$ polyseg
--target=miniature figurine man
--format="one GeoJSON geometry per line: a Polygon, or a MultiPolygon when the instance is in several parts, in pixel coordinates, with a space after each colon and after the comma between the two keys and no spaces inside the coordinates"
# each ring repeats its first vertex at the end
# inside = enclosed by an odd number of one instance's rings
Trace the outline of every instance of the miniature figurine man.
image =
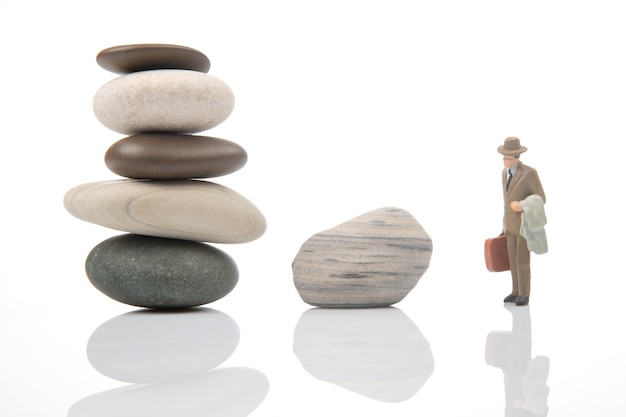
{"type": "Polygon", "coordinates": [[[503,155],[504,167],[502,178],[504,202],[504,213],[503,230],[506,235],[510,269],[512,277],[512,292],[504,299],[504,303],[514,303],[518,306],[523,306],[529,304],[530,288],[530,252],[527,240],[523,235],[523,219],[524,205],[529,209],[537,207],[537,201],[540,205],[537,211],[542,211],[546,198],[536,170],[520,162],[520,155],[528,150],[525,146],[521,146],[518,138],[510,137],[496,150],[503,155]],[[535,205],[528,205],[530,201],[535,201],[535,205]]]}

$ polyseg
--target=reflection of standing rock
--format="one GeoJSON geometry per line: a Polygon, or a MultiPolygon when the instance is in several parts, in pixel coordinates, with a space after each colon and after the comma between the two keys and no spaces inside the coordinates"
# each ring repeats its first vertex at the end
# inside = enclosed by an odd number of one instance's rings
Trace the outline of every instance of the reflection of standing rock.
{"type": "Polygon", "coordinates": [[[135,244],[138,238],[129,237],[131,252],[144,251],[145,247],[154,244],[160,258],[142,271],[133,270],[133,279],[129,279],[125,266],[129,253],[106,241],[100,244],[108,247],[108,262],[88,262],[87,276],[102,293],[122,303],[154,309],[181,309],[209,303],[225,296],[234,288],[238,280],[237,267],[223,268],[200,275],[195,273],[215,261],[220,268],[226,259],[235,266],[228,256],[213,256],[196,266],[193,254],[179,256],[182,245],[158,238],[214,243],[247,243],[262,236],[266,228],[265,218],[253,204],[240,194],[224,186],[203,180],[232,173],[242,168],[248,160],[245,148],[227,140],[193,134],[215,127],[227,119],[234,108],[234,94],[227,84],[209,74],[210,61],[202,52],[184,46],[163,44],[138,44],[112,47],[101,51],[95,59],[102,68],[121,75],[105,84],[96,93],[93,100],[93,110],[96,117],[104,126],[116,132],[131,135],[114,143],[105,154],[105,163],[111,171],[126,178],[121,180],[94,182],[77,186],[65,193],[64,202],[66,210],[75,217],[91,223],[132,234],[148,236],[155,239],[144,238],[139,249],[135,244]]]}
{"type": "Polygon", "coordinates": [[[398,402],[407,400],[416,394],[426,382],[434,370],[434,361],[429,343],[420,332],[417,326],[400,310],[395,308],[381,308],[377,309],[312,309],[305,312],[301,317],[295,329],[293,349],[305,370],[315,377],[342,387],[367,397],[386,402],[398,402]]]}
{"type": "Polygon", "coordinates": [[[488,365],[501,368],[504,374],[506,408],[505,417],[542,417],[548,415],[548,408],[547,401],[549,393],[549,388],[546,384],[548,378],[550,361],[548,357],[542,356],[531,358],[532,338],[530,311],[528,307],[519,307],[505,305],[512,315],[512,328],[511,332],[501,331],[493,331],[488,334],[486,342],[486,361],[488,365]]]}
{"type": "Polygon", "coordinates": [[[233,319],[218,310],[199,308],[177,312],[137,311],[121,315],[104,323],[95,330],[89,340],[87,350],[89,360],[95,369],[109,377],[134,384],[92,395],[77,402],[69,409],[68,417],[126,416],[141,417],[162,417],[208,415],[224,417],[246,417],[263,402],[269,390],[269,383],[265,375],[256,370],[242,367],[216,368],[232,355],[239,343],[239,328],[233,319]]]}
{"type": "Polygon", "coordinates": [[[432,251],[432,241],[423,228],[411,214],[400,208],[389,207],[371,211],[330,229],[315,234],[304,243],[294,259],[292,267],[294,283],[299,294],[306,303],[319,307],[344,308],[386,307],[401,301],[415,286],[428,268],[432,251]]]}

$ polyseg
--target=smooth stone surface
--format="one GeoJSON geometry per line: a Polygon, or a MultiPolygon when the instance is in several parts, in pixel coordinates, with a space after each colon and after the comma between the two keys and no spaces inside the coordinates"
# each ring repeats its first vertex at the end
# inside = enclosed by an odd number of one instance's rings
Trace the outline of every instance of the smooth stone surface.
{"type": "Polygon", "coordinates": [[[371,211],[333,228],[316,234],[305,242],[297,254],[292,264],[294,284],[301,297],[306,303],[320,307],[343,308],[381,307],[392,305],[400,301],[411,291],[428,268],[432,251],[432,240],[412,215],[403,209],[390,207],[371,211]]]}
{"type": "Polygon", "coordinates": [[[111,47],[103,50],[97,55],[96,60],[98,64],[104,69],[119,74],[125,74],[144,70],[167,69],[176,69],[197,71],[207,73],[210,68],[210,62],[207,56],[198,50],[184,46],[168,44],[130,44],[111,47]]]}
{"type": "MultiPolygon", "coordinates": [[[[133,384],[93,394],[78,401],[69,408],[67,417],[188,417],[197,416],[232,417],[243,417],[254,416],[254,412],[265,399],[269,391],[270,384],[268,378],[257,369],[240,367],[226,367],[188,378],[176,379],[154,384],[133,384]]],[[[179,355],[185,355],[182,350],[179,355]]]]}
{"type": "Polygon", "coordinates": [[[228,118],[234,107],[234,96],[232,90],[222,81],[210,75],[194,71],[178,70],[150,70],[123,75],[108,82],[97,91],[93,100],[93,108],[95,116],[106,127],[117,132],[130,135],[151,132],[182,133],[195,133],[213,128],[228,118]]]}
{"type": "Polygon", "coordinates": [[[124,179],[120,180],[88,183],[73,188],[66,193],[64,200],[65,207],[68,212],[79,219],[113,229],[133,233],[151,236],[215,243],[244,243],[258,239],[266,231],[266,221],[260,210],[244,197],[233,190],[219,184],[198,180],[177,180],[169,181],[124,179]]]}
{"type": "Polygon", "coordinates": [[[111,146],[105,154],[105,163],[110,170],[118,175],[130,178],[149,179],[180,179],[216,177],[226,175],[241,169],[247,163],[247,153],[242,147],[235,143],[222,139],[212,137],[177,134],[157,133],[150,134],[146,133],[132,136],[122,139],[111,146]]]}
{"type": "Polygon", "coordinates": [[[116,380],[135,383],[151,383],[182,378],[214,369],[223,363],[233,354],[240,340],[240,332],[237,323],[225,313],[210,308],[198,307],[179,311],[135,310],[113,318],[100,325],[91,335],[88,341],[86,350],[88,359],[93,368],[102,374],[116,380]]]}
{"type": "Polygon", "coordinates": [[[224,252],[212,246],[198,242],[160,238],[131,234],[126,234],[113,237],[102,242],[92,249],[87,258],[85,266],[88,278],[97,289],[114,300],[130,305],[156,309],[177,309],[193,307],[213,302],[227,295],[236,286],[238,279],[238,269],[231,257],[224,252]]]}
{"type": "Polygon", "coordinates": [[[429,343],[409,317],[398,309],[390,307],[373,309],[311,309],[303,313],[294,331],[293,350],[305,370],[318,379],[328,382],[375,400],[387,402],[395,402],[406,401],[415,395],[432,375],[434,368],[434,360],[429,343]]]}

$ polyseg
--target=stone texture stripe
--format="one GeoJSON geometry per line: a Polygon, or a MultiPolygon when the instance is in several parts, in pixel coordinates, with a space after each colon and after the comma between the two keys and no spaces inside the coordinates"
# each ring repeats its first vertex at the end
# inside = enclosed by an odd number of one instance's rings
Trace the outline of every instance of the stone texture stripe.
{"type": "Polygon", "coordinates": [[[123,180],[97,182],[80,185],[69,190],[65,195],[64,204],[67,211],[79,219],[113,229],[150,236],[218,243],[243,243],[252,241],[262,236],[266,229],[266,221],[259,209],[243,196],[231,189],[215,183],[198,180],[123,180]]]}
{"type": "Polygon", "coordinates": [[[215,77],[200,72],[181,70],[152,70],[132,73],[115,78],[102,86],[96,93],[93,100],[93,108],[96,118],[106,127],[117,132],[130,135],[149,132],[195,133],[210,129],[220,124],[229,117],[234,108],[234,94],[227,84],[215,77]]]}

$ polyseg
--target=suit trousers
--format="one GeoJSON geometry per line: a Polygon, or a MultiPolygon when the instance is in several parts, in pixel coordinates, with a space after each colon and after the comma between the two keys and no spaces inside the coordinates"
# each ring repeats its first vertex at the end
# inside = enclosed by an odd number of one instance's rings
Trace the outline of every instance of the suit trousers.
{"type": "Polygon", "coordinates": [[[512,294],[525,296],[529,297],[530,293],[530,253],[526,241],[522,236],[507,232],[506,231],[508,254],[511,274],[512,276],[512,294]]]}

